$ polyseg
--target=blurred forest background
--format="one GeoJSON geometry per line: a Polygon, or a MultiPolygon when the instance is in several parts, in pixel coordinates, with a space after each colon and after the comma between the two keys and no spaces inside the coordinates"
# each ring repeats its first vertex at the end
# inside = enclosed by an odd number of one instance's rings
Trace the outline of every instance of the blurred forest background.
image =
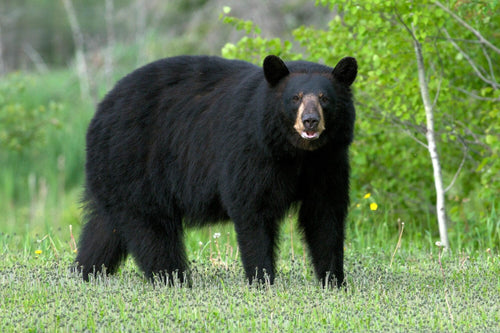
{"type": "MultiPolygon", "coordinates": [[[[420,29],[413,35],[422,43],[427,71],[426,75],[436,109],[437,143],[443,169],[451,247],[459,249],[498,249],[500,234],[499,196],[500,192],[500,42],[500,1],[448,1],[441,7],[434,1],[411,1],[396,5],[382,1],[336,1],[276,0],[269,1],[197,0],[176,1],[142,0],[1,0],[0,7],[0,229],[3,238],[7,234],[38,236],[48,234],[68,238],[68,224],[78,232],[82,222],[79,202],[84,177],[85,131],[98,102],[119,78],[141,65],[159,58],[182,54],[213,54],[259,62],[266,53],[278,54],[288,60],[302,58],[334,66],[342,56],[356,56],[360,66],[360,76],[355,84],[357,109],[356,139],[352,148],[352,198],[348,243],[374,238],[382,245],[390,237],[397,238],[401,223],[405,221],[405,232],[416,246],[429,247],[439,238],[435,214],[435,194],[432,168],[425,142],[425,115],[418,86],[417,65],[408,27],[420,29]]],[[[373,240],[359,246],[375,245],[373,240]]]]}

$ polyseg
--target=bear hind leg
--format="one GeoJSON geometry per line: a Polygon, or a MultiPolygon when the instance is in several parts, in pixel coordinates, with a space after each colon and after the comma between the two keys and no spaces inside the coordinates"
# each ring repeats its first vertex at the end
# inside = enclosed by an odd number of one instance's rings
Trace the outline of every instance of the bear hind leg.
{"type": "Polygon", "coordinates": [[[89,275],[93,275],[104,271],[108,274],[113,274],[118,268],[127,255],[126,247],[116,229],[113,228],[111,218],[103,214],[92,212],[87,219],[87,223],[84,226],[80,237],[76,260],[77,270],[82,273],[82,276],[85,281],[89,281],[89,275]]]}
{"type": "Polygon", "coordinates": [[[181,219],[162,219],[148,217],[147,220],[131,222],[130,228],[127,228],[129,234],[127,235],[128,247],[136,262],[143,271],[148,279],[154,282],[159,280],[166,284],[173,285],[177,279],[182,284],[187,283],[190,287],[191,283],[188,269],[187,258],[184,243],[184,237],[181,219]]]}

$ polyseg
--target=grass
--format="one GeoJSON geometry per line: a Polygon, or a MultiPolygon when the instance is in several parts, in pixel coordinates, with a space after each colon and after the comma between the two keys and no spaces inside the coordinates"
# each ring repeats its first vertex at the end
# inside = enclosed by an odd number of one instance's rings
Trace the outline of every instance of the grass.
{"type": "Polygon", "coordinates": [[[291,241],[290,224],[285,224],[276,283],[272,286],[247,286],[236,250],[234,236],[229,226],[189,233],[187,241],[193,275],[193,288],[154,286],[145,281],[132,260],[128,260],[117,275],[97,278],[89,283],[84,283],[68,269],[74,257],[69,232],[64,239],[48,236],[32,240],[3,234],[0,243],[2,247],[0,265],[0,320],[4,331],[255,331],[381,331],[500,331],[500,306],[498,299],[500,288],[500,258],[489,251],[469,253],[444,253],[437,247],[431,252],[409,250],[404,244],[404,233],[401,248],[372,249],[356,249],[351,242],[346,244],[346,269],[348,284],[347,291],[323,290],[313,276],[310,265],[297,238],[291,241]],[[214,239],[215,230],[221,233],[221,237],[214,239]]]}

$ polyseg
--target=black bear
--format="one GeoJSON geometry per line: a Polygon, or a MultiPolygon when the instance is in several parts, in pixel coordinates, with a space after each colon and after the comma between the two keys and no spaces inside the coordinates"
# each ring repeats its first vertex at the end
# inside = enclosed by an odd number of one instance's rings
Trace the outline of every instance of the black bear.
{"type": "Polygon", "coordinates": [[[262,68],[243,61],[206,56],[181,56],[159,60],[136,70],[119,81],[101,102],[88,128],[86,146],[85,224],[81,234],[76,262],[85,279],[105,268],[106,273],[113,273],[129,252],[148,278],[160,278],[167,283],[177,271],[180,281],[189,280],[187,259],[183,242],[184,228],[229,220],[234,222],[241,258],[248,280],[274,281],[279,224],[292,205],[299,207],[298,222],[308,246],[316,274],[323,284],[341,286],[344,280],[343,263],[344,226],[349,202],[349,168],[348,147],[352,143],[355,114],[350,87],[357,75],[357,61],[351,57],[344,58],[333,68],[305,61],[284,62],[279,57],[271,55],[265,58],[262,68]]]}

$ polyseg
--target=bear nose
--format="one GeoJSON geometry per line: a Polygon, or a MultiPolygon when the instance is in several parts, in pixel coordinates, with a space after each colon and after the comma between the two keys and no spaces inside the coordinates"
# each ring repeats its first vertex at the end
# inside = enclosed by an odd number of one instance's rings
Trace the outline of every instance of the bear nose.
{"type": "Polygon", "coordinates": [[[318,126],[320,120],[318,115],[313,113],[307,113],[309,114],[304,114],[302,118],[302,121],[304,125],[305,129],[310,130],[316,130],[318,126]]]}

